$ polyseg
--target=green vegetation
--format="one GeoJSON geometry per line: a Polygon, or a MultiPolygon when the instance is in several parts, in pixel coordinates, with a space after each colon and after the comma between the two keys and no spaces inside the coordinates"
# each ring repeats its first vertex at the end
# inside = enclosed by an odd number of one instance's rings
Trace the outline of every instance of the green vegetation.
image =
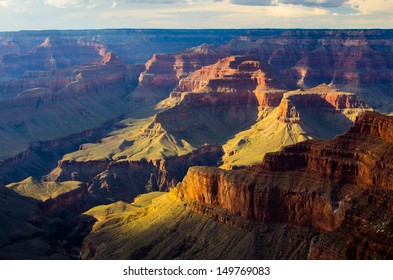
{"type": "Polygon", "coordinates": [[[83,185],[81,182],[72,181],[60,182],[45,182],[37,180],[31,177],[17,183],[13,183],[6,186],[7,188],[11,189],[19,194],[23,196],[31,197],[38,200],[45,201],[49,199],[53,199],[57,197],[62,194],[66,193],[79,188],[83,185]]]}

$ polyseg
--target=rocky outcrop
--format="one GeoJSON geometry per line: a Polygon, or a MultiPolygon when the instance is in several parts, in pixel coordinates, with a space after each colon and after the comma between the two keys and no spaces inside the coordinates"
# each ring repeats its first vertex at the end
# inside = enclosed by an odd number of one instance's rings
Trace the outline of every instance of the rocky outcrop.
{"type": "Polygon", "coordinates": [[[142,100],[146,101],[150,99],[158,100],[166,98],[172,90],[179,82],[179,80],[204,66],[215,63],[218,59],[224,56],[224,54],[216,53],[209,45],[204,45],[194,48],[188,49],[181,53],[175,54],[154,54],[152,58],[145,64],[146,70],[140,75],[138,88],[134,92],[132,98],[140,101],[142,100]]]}
{"type": "Polygon", "coordinates": [[[368,104],[373,106],[380,106],[381,100],[375,100],[373,92],[376,88],[383,96],[385,105],[392,101],[387,85],[392,83],[392,59],[388,54],[393,45],[391,40],[392,36],[391,31],[367,30],[342,30],[338,31],[322,30],[318,31],[306,30],[291,30],[277,33],[270,37],[262,36],[256,32],[247,36],[241,36],[233,40],[228,44],[222,47],[222,51],[234,54],[243,54],[251,53],[261,55],[261,61],[267,62],[277,80],[291,88],[301,87],[305,88],[314,87],[320,84],[326,83],[342,90],[361,93],[364,101],[368,104]]]}
{"type": "Polygon", "coordinates": [[[16,157],[17,155],[26,151],[32,143],[52,141],[94,130],[117,118],[129,110],[129,106],[125,102],[125,97],[136,84],[136,80],[139,74],[138,69],[128,65],[114,54],[108,53],[104,59],[87,65],[77,66],[63,70],[57,70],[42,76],[33,76],[9,82],[3,82],[3,89],[9,94],[0,101],[0,113],[2,132],[0,140],[4,149],[0,155],[0,160],[5,160],[16,157]]]}
{"type": "MultiPolygon", "coordinates": [[[[114,161],[109,163],[103,172],[97,169],[97,176],[93,179],[88,191],[96,198],[102,201],[114,201],[118,200],[131,201],[138,195],[144,193],[154,191],[167,191],[170,187],[174,187],[177,183],[181,181],[187,172],[189,167],[197,165],[216,166],[223,153],[219,146],[205,146],[189,154],[177,157],[171,157],[160,160],[152,160],[148,161],[144,160],[130,162],[128,161],[114,161]]],[[[83,175],[84,169],[82,166],[81,172],[83,175]]]]}
{"type": "Polygon", "coordinates": [[[342,185],[353,184],[360,188],[367,188],[374,187],[384,189],[391,189],[393,185],[391,174],[392,170],[391,146],[392,118],[371,112],[368,112],[361,116],[352,128],[346,133],[337,137],[327,143],[314,141],[310,142],[305,142],[297,145],[284,148],[282,152],[267,155],[262,165],[263,169],[276,172],[304,169],[311,173],[333,182],[337,182],[342,185]]]}
{"type": "Polygon", "coordinates": [[[3,56],[1,67],[5,70],[8,75],[8,78],[20,78],[32,72],[39,71],[49,71],[67,68],[78,65],[93,62],[100,59],[105,53],[105,46],[99,43],[85,44],[81,43],[81,42],[53,36],[47,36],[44,41],[34,48],[28,53],[23,55],[13,54],[3,56]]]}
{"type": "Polygon", "coordinates": [[[181,79],[178,86],[171,92],[171,97],[182,97],[182,92],[209,93],[213,93],[226,94],[230,93],[239,95],[250,94],[255,96],[260,106],[277,106],[282,97],[282,91],[276,89],[271,76],[259,60],[257,56],[230,56],[221,59],[216,63],[212,65],[206,66],[194,72],[185,78],[181,79]]]}
{"type": "Polygon", "coordinates": [[[223,208],[246,219],[254,219],[263,223],[278,222],[310,227],[320,231],[331,231],[339,227],[344,217],[345,211],[345,204],[335,206],[326,194],[314,192],[309,192],[306,190],[295,191],[290,189],[288,185],[283,188],[276,188],[271,185],[271,180],[264,184],[264,177],[255,177],[251,174],[247,176],[241,171],[233,171],[229,173],[215,169],[210,169],[199,167],[194,167],[189,170],[187,175],[179,187],[178,194],[182,199],[190,200],[194,200],[204,204],[216,206],[223,208]]]}
{"type": "Polygon", "coordinates": [[[98,174],[106,170],[109,160],[91,160],[87,162],[79,161],[59,160],[57,167],[51,171],[48,175],[44,176],[44,181],[67,181],[71,180],[75,181],[90,182],[98,174]]]}
{"type": "Polygon", "coordinates": [[[49,175],[42,177],[46,182],[57,181],[55,182],[74,181],[79,181],[84,182],[89,186],[88,190],[90,194],[92,201],[98,200],[104,202],[117,200],[130,201],[140,194],[153,191],[165,191],[174,186],[183,179],[189,167],[197,165],[216,166],[220,159],[223,153],[222,148],[218,146],[204,146],[192,152],[182,156],[173,156],[162,159],[152,160],[148,161],[144,159],[138,161],[110,160],[91,160],[87,161],[69,160],[63,160],[59,161],[58,165],[49,175]]]}
{"type": "MultiPolygon", "coordinates": [[[[260,96],[262,91],[267,90],[271,93],[275,92],[281,97],[280,91],[274,89],[268,75],[262,69],[261,62],[252,56],[232,56],[221,59],[212,65],[201,68],[180,81],[178,87],[170,94],[177,103],[173,107],[156,114],[152,125],[159,126],[178,139],[183,139],[192,145],[198,147],[204,144],[222,144],[231,137],[242,130],[251,126],[258,117],[258,107],[263,104],[273,104],[260,96]]],[[[271,94],[264,97],[270,99],[271,94]]],[[[276,96],[271,99],[278,100],[276,96]]]]}
{"type": "Polygon", "coordinates": [[[285,93],[278,108],[279,108],[278,117],[280,121],[290,123],[302,122],[302,112],[307,111],[308,114],[315,112],[321,112],[332,115],[336,115],[341,113],[345,113],[345,109],[352,109],[351,112],[357,109],[363,110],[364,109],[370,109],[370,107],[361,100],[356,94],[347,92],[341,92],[325,84],[306,90],[301,90],[285,93]]]}
{"type": "Polygon", "coordinates": [[[82,259],[214,259],[284,259],[289,257],[293,259],[306,259],[311,237],[315,236],[316,232],[307,228],[281,224],[265,224],[243,219],[227,211],[212,206],[193,203],[186,203],[177,199],[170,193],[152,193],[139,196],[132,205],[120,202],[105,206],[96,207],[84,213],[80,224],[93,223],[94,225],[91,231],[82,243],[81,254],[82,259]],[[126,222],[131,218],[133,222],[126,222]],[[119,243],[123,246],[115,246],[119,243]],[[291,240],[289,245],[287,239],[291,240]]]}
{"type": "Polygon", "coordinates": [[[284,148],[282,152],[267,154],[262,164],[245,170],[227,171],[205,167],[192,167],[182,182],[171,191],[182,199],[222,208],[241,217],[265,223],[287,223],[311,228],[325,234],[319,239],[315,239],[309,257],[314,258],[327,258],[324,249],[328,241],[331,248],[337,250],[343,246],[341,242],[332,240],[333,236],[342,235],[351,243],[346,245],[347,254],[330,256],[334,258],[362,258],[362,254],[371,258],[388,258],[393,244],[389,243],[385,250],[379,251],[375,248],[383,248],[386,241],[375,237],[382,231],[378,228],[388,224],[391,218],[391,194],[393,183],[392,130],[393,118],[370,112],[367,112],[359,118],[349,132],[328,141],[308,141],[284,148]],[[366,245],[371,240],[378,243],[372,248],[366,245]],[[369,239],[359,233],[368,231],[369,239]],[[364,207],[368,209],[365,213],[360,213],[364,207]]]}
{"type": "MultiPolygon", "coordinates": [[[[248,147],[247,154],[259,161],[256,146],[251,145],[254,139],[268,150],[311,138],[327,138],[343,131],[352,123],[354,116],[373,107],[379,108],[393,102],[391,93],[393,61],[391,55],[393,32],[381,30],[239,30],[217,31],[102,30],[98,31],[66,31],[54,37],[54,31],[0,34],[0,103],[2,160],[8,164],[3,173],[22,176],[49,162],[63,142],[57,140],[87,132],[125,114],[138,115],[141,103],[161,100],[171,94],[172,98],[156,107],[161,110],[146,127],[120,136],[107,145],[111,151],[102,153],[107,160],[77,160],[63,161],[45,180],[83,180],[86,185],[40,207],[52,215],[38,221],[32,234],[14,242],[24,248],[44,248],[46,258],[58,249],[45,246],[45,236],[54,244],[66,240],[77,214],[92,205],[120,200],[130,201],[141,193],[172,188],[170,204],[175,201],[171,219],[174,223],[165,228],[161,220],[157,225],[159,229],[150,241],[116,254],[133,258],[202,258],[205,247],[213,250],[209,257],[262,258],[385,258],[392,256],[391,203],[392,182],[391,141],[391,118],[367,112],[349,132],[329,141],[309,141],[285,148],[280,152],[266,155],[262,164],[234,171],[227,171],[205,167],[188,167],[196,165],[216,165],[222,155],[221,145],[234,137],[236,143],[228,148],[228,153],[239,156],[228,164],[235,167],[248,165],[240,160],[242,148],[248,147]],[[154,160],[131,160],[137,149],[144,151],[140,158],[147,157],[154,153],[154,160]],[[264,123],[254,128],[257,133],[238,135],[258,122],[264,123]],[[143,63],[151,58],[145,66],[129,66],[127,62],[143,63]],[[224,240],[237,229],[236,234],[230,235],[235,242],[224,240]],[[228,254],[221,248],[235,248],[228,254]],[[179,215],[186,210],[187,220],[179,215]],[[181,157],[165,156],[178,153],[181,157]],[[211,235],[217,240],[212,246],[211,235]],[[68,221],[63,231],[63,219],[68,221]],[[184,233],[180,238],[177,229],[184,233]],[[31,242],[34,235],[39,237],[31,242]]],[[[109,238],[99,233],[97,241],[92,238],[85,243],[84,256],[95,258],[105,256],[97,246],[109,238]]],[[[118,223],[127,221],[119,218],[105,222],[103,226],[122,227],[118,223]]],[[[136,240],[146,239],[150,232],[146,229],[136,240]]],[[[11,223],[6,212],[0,219],[11,223]]],[[[21,226],[30,229],[30,219],[21,226]]],[[[117,244],[125,244],[123,233],[117,244]]],[[[142,216],[142,224],[151,224],[142,216]]],[[[3,251],[11,252],[14,246],[3,251]]]]}

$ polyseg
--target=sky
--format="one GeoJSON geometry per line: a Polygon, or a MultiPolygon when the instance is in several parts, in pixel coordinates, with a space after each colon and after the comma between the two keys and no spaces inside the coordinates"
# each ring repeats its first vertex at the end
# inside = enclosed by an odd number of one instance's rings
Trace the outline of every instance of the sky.
{"type": "Polygon", "coordinates": [[[393,0],[144,0],[4,0],[0,0],[0,31],[63,29],[137,28],[185,28],[189,29],[202,28],[393,28],[393,0]]]}

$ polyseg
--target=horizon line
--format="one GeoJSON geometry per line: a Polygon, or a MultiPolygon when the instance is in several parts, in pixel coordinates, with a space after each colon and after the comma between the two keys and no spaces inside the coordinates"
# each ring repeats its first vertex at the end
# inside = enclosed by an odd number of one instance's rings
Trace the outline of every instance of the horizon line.
{"type": "Polygon", "coordinates": [[[393,31],[393,28],[305,28],[301,27],[285,28],[277,27],[271,28],[273,27],[265,28],[261,27],[241,28],[157,28],[151,27],[153,28],[147,28],[149,27],[143,28],[122,27],[120,28],[86,28],[76,29],[72,28],[68,29],[31,29],[9,30],[0,30],[0,33],[7,33],[30,32],[43,32],[66,31],[94,31],[127,30],[137,30],[160,31],[194,31],[192,30],[199,31],[220,30],[224,31],[237,30],[278,30],[276,31],[283,30],[305,30],[316,31],[320,30],[343,31],[348,31],[365,30],[369,31],[374,30],[389,31],[393,31]]]}

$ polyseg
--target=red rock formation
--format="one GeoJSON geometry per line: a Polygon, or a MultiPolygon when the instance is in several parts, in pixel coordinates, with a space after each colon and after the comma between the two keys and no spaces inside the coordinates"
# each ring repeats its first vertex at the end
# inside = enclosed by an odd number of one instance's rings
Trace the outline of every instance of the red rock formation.
{"type": "Polygon", "coordinates": [[[107,160],[95,161],[73,161],[63,160],[59,161],[58,166],[49,174],[43,178],[46,181],[81,181],[89,184],[89,191],[93,197],[102,201],[113,200],[132,200],[139,194],[152,191],[165,191],[174,186],[183,179],[189,167],[197,165],[216,166],[223,153],[222,148],[218,146],[204,146],[190,153],[183,156],[148,161],[144,160],[128,162],[129,161],[111,161],[107,160]]]}
{"type": "MultiPolygon", "coordinates": [[[[276,89],[276,85],[271,76],[270,70],[265,68],[259,60],[257,56],[250,56],[231,56],[220,59],[217,63],[202,68],[194,72],[188,76],[180,80],[179,85],[171,92],[171,97],[192,98],[187,96],[182,96],[182,92],[193,92],[202,94],[209,93],[218,93],[223,95],[212,98],[215,99],[226,99],[225,94],[229,95],[236,96],[240,99],[256,100],[260,107],[275,107],[279,105],[285,91],[276,89]]],[[[254,105],[256,102],[250,102],[247,104],[254,105]]],[[[194,96],[193,98],[202,98],[194,96]]]]}
{"type": "Polygon", "coordinates": [[[215,63],[218,59],[224,56],[224,54],[216,53],[213,49],[206,45],[203,45],[195,48],[188,49],[181,53],[175,54],[155,54],[146,64],[146,70],[139,76],[139,86],[133,94],[133,98],[138,100],[161,99],[168,97],[172,89],[178,84],[179,80],[194,71],[201,68],[201,67],[215,63]]]}
{"type": "Polygon", "coordinates": [[[370,107],[364,103],[362,101],[355,93],[341,92],[325,84],[306,90],[299,90],[286,93],[279,106],[279,113],[278,113],[280,121],[292,123],[301,121],[301,114],[298,110],[317,111],[333,114],[337,114],[338,110],[349,109],[370,109],[370,107]]]}
{"type": "MultiPolygon", "coordinates": [[[[195,130],[201,127],[205,127],[209,132],[204,132],[212,135],[211,139],[216,139],[223,136],[213,137],[221,131],[211,131],[208,127],[213,123],[220,122],[224,124],[228,133],[233,130],[237,132],[238,126],[247,127],[251,122],[255,122],[258,108],[259,105],[275,105],[282,96],[282,91],[278,91],[271,87],[272,83],[268,74],[262,71],[261,63],[251,56],[232,56],[221,59],[215,64],[201,68],[180,81],[178,86],[171,94],[172,97],[180,97],[179,103],[174,107],[157,114],[153,123],[160,123],[169,133],[173,133],[181,131],[186,132],[192,135],[195,130]],[[218,115],[218,120],[206,120],[207,113],[214,118],[218,115]],[[199,116],[199,108],[203,109],[206,116],[199,116]],[[178,121],[184,120],[181,124],[178,121]]],[[[201,146],[204,143],[194,143],[201,146]]]]}
{"type": "MultiPolygon", "coordinates": [[[[266,223],[274,222],[287,223],[313,228],[323,233],[323,240],[331,242],[328,246],[340,248],[344,245],[331,239],[336,232],[352,242],[347,247],[347,255],[334,256],[338,258],[361,258],[360,250],[365,250],[368,257],[385,258],[393,251],[393,243],[388,243],[388,248],[384,251],[378,252],[376,248],[386,240],[377,238],[376,227],[370,226],[377,220],[379,225],[388,222],[392,216],[393,164],[393,147],[392,142],[393,118],[370,112],[367,112],[359,118],[349,132],[328,141],[308,141],[284,148],[282,152],[267,154],[262,164],[248,169],[233,171],[228,171],[204,167],[192,167],[182,182],[172,191],[182,199],[223,208],[244,218],[266,223]],[[367,229],[370,241],[377,242],[374,249],[363,245],[369,239],[359,233],[367,229]],[[367,213],[359,214],[361,207],[369,209],[367,213]],[[351,249],[352,256],[348,253],[351,249]]],[[[315,240],[309,258],[325,258],[323,243],[315,240]]]]}
{"type": "Polygon", "coordinates": [[[375,187],[385,189],[393,189],[393,179],[391,175],[393,159],[391,158],[392,140],[391,140],[393,124],[392,118],[377,114],[377,113],[368,112],[363,114],[351,129],[345,134],[339,136],[328,142],[309,141],[285,148],[280,153],[267,154],[261,167],[265,170],[277,172],[293,170],[304,169],[318,177],[342,184],[353,184],[362,188],[375,187]]]}
{"type": "MultiPolygon", "coordinates": [[[[90,193],[95,197],[104,201],[111,200],[115,200],[132,201],[137,195],[152,191],[166,191],[171,187],[173,187],[182,180],[190,166],[201,165],[216,166],[223,153],[221,147],[217,146],[205,146],[187,155],[176,157],[172,157],[160,160],[150,161],[143,160],[130,162],[126,161],[113,161],[108,164],[104,173],[97,169],[97,175],[93,180],[89,188],[90,193]]],[[[84,168],[82,167],[79,172],[84,175],[84,168]]]]}
{"type": "Polygon", "coordinates": [[[222,48],[223,51],[235,54],[257,53],[262,56],[262,61],[266,61],[275,71],[273,71],[284,79],[288,84],[312,87],[323,83],[332,84],[339,88],[346,88],[352,91],[376,85],[392,82],[393,76],[391,69],[393,61],[389,54],[392,46],[388,33],[375,30],[364,31],[360,30],[322,31],[302,30],[290,30],[268,37],[251,34],[247,36],[238,37],[222,48]]]}
{"type": "Polygon", "coordinates": [[[91,63],[100,59],[105,53],[105,45],[97,43],[86,44],[81,41],[70,40],[69,38],[54,37],[52,36],[47,38],[40,44],[31,50],[26,54],[21,55],[17,54],[3,55],[2,64],[0,68],[3,68],[7,74],[6,78],[19,78],[31,71],[50,71],[58,69],[63,69],[82,64],[91,63]]]}

